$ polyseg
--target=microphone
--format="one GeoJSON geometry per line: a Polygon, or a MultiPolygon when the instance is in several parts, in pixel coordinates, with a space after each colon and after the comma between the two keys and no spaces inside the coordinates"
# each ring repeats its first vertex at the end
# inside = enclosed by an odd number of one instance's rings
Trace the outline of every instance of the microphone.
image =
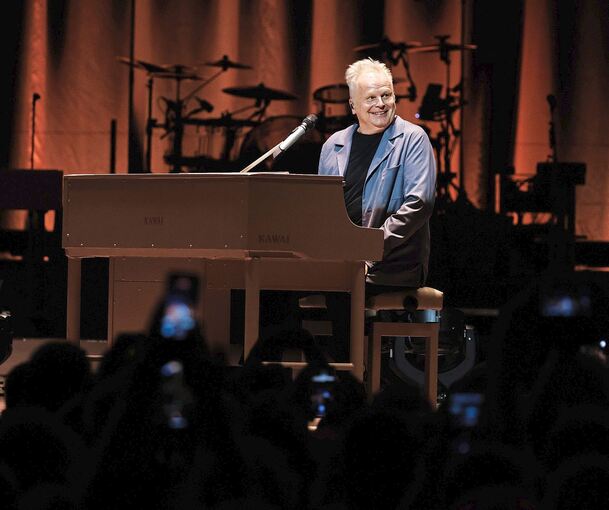
{"type": "Polygon", "coordinates": [[[309,129],[313,128],[318,118],[316,114],[309,114],[298,127],[293,130],[288,137],[279,144],[276,151],[272,154],[275,159],[280,153],[284,152],[303,136],[309,129]]]}
{"type": "Polygon", "coordinates": [[[34,93],[33,96],[32,100],[34,103],[42,97],[37,93],[34,93]]]}
{"type": "Polygon", "coordinates": [[[212,104],[205,100],[198,97],[195,97],[196,101],[200,104],[196,110],[197,112],[202,111],[208,112],[208,113],[213,111],[214,107],[212,104]]]}

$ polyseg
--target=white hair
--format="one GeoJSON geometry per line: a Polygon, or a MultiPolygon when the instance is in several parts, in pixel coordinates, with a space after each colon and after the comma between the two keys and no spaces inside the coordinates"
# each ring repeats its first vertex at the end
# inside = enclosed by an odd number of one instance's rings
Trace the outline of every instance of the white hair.
{"type": "Polygon", "coordinates": [[[349,89],[350,96],[353,97],[357,83],[358,78],[365,73],[374,72],[379,72],[385,74],[388,79],[392,82],[392,77],[391,72],[385,64],[375,59],[369,58],[356,61],[347,67],[345,74],[345,79],[349,89]]]}

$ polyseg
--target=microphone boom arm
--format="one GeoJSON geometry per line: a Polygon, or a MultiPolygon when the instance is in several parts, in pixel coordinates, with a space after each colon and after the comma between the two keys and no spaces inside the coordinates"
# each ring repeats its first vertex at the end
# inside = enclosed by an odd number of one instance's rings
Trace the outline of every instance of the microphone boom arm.
{"type": "Polygon", "coordinates": [[[286,151],[303,136],[308,130],[314,126],[318,116],[314,114],[309,114],[303,121],[300,126],[296,128],[283,140],[270,149],[256,160],[240,171],[240,173],[247,173],[261,162],[271,155],[275,158],[280,154],[286,151]]]}
{"type": "Polygon", "coordinates": [[[279,148],[280,143],[279,143],[273,147],[246,167],[239,172],[242,173],[246,173],[248,172],[270,156],[275,150],[279,148]]]}

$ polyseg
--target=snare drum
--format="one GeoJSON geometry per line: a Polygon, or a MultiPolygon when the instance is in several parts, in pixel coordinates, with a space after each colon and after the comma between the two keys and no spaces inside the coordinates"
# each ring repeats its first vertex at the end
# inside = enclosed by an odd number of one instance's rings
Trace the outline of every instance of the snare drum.
{"type": "MultiPolygon", "coordinates": [[[[274,159],[270,156],[252,171],[286,171],[292,173],[317,173],[321,148],[324,140],[322,134],[316,129],[311,129],[284,153],[274,159]]],[[[244,167],[252,162],[282,141],[296,128],[302,124],[302,117],[285,115],[281,116],[270,117],[247,133],[241,145],[239,158],[244,167]]]]}

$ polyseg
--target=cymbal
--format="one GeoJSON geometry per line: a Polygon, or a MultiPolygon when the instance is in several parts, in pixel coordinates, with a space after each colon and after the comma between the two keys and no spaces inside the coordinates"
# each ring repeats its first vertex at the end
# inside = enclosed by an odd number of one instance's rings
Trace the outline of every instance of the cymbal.
{"type": "Polygon", "coordinates": [[[188,125],[206,126],[213,127],[236,127],[234,128],[243,127],[251,127],[259,125],[261,122],[250,119],[239,119],[228,116],[224,116],[217,118],[189,118],[183,119],[183,122],[188,125]]]}
{"type": "Polygon", "coordinates": [[[118,56],[117,59],[120,62],[135,68],[138,69],[142,69],[152,74],[162,72],[166,72],[166,68],[161,65],[154,64],[141,60],[131,60],[130,58],[122,56],[118,56]]]}
{"type": "Polygon", "coordinates": [[[454,51],[473,50],[477,49],[477,45],[471,44],[462,44],[445,43],[441,44],[438,44],[421,46],[413,49],[409,52],[414,53],[437,52],[448,51],[454,51]]]}
{"type": "Polygon", "coordinates": [[[180,64],[162,64],[163,72],[178,74],[191,74],[195,73],[197,69],[196,67],[188,66],[180,64]]]}
{"type": "Polygon", "coordinates": [[[163,71],[165,72],[154,73],[155,78],[167,79],[186,80],[202,80],[203,78],[198,75],[194,74],[190,74],[175,72],[171,72],[163,71]]]}
{"type": "Polygon", "coordinates": [[[268,88],[262,83],[255,86],[243,87],[231,87],[222,89],[222,91],[228,94],[240,97],[251,98],[261,100],[294,100],[298,97],[290,93],[275,89],[268,88]]]}
{"type": "Polygon", "coordinates": [[[252,69],[252,67],[248,65],[236,62],[230,60],[227,55],[224,55],[223,58],[213,62],[208,62],[204,63],[205,66],[214,67],[221,67],[224,71],[230,68],[239,69],[252,69]]]}
{"type": "Polygon", "coordinates": [[[387,38],[383,38],[382,40],[376,43],[362,45],[354,47],[352,51],[359,52],[373,50],[378,50],[388,52],[399,50],[409,52],[416,48],[421,47],[423,44],[417,41],[399,42],[393,42],[387,38]]]}

